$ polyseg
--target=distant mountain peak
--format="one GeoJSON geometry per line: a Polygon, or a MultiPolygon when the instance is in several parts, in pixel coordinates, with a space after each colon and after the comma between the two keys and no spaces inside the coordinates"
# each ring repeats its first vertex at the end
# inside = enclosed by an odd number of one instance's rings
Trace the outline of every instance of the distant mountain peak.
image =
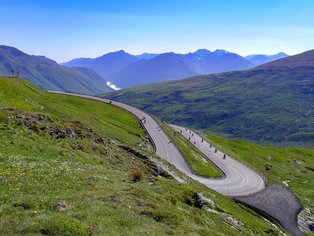
{"type": "Polygon", "coordinates": [[[283,52],[280,52],[275,55],[279,56],[283,56],[287,57],[288,55],[287,54],[283,52]]]}
{"type": "Polygon", "coordinates": [[[273,55],[255,54],[246,56],[245,58],[249,61],[256,66],[267,63],[271,61],[272,61],[284,58],[289,56],[287,54],[283,52],[279,52],[279,53],[273,55]]]}
{"type": "Polygon", "coordinates": [[[104,54],[100,57],[103,57],[113,55],[118,55],[116,56],[125,55],[131,55],[125,52],[125,51],[121,49],[121,50],[116,51],[105,54],[104,54]]]}
{"type": "Polygon", "coordinates": [[[144,59],[149,60],[154,58],[159,55],[161,54],[153,53],[143,53],[139,55],[137,55],[135,56],[139,59],[144,59]]]}
{"type": "Polygon", "coordinates": [[[267,63],[256,67],[257,69],[274,68],[294,68],[294,69],[298,67],[314,67],[314,50],[310,50],[299,54],[291,56],[286,56],[267,63]]]}
{"type": "Polygon", "coordinates": [[[120,50],[115,52],[115,53],[126,54],[128,54],[122,49],[120,50]]]}
{"type": "Polygon", "coordinates": [[[231,53],[227,51],[222,49],[217,49],[212,53],[218,56],[221,56],[229,53],[231,53]]]}
{"type": "Polygon", "coordinates": [[[178,55],[179,54],[177,54],[173,52],[168,52],[160,54],[156,57],[154,58],[161,58],[174,57],[178,55]]]}
{"type": "Polygon", "coordinates": [[[210,52],[212,51],[210,51],[206,49],[198,49],[198,50],[192,53],[193,54],[197,56],[206,56],[212,53],[210,52]]]}
{"type": "Polygon", "coordinates": [[[0,45],[0,50],[5,51],[11,54],[11,55],[18,56],[25,56],[28,55],[18,49],[14,47],[10,46],[2,45],[0,45]]]}
{"type": "Polygon", "coordinates": [[[69,67],[86,67],[92,69],[104,78],[105,78],[122,69],[129,65],[131,63],[138,61],[139,59],[135,56],[128,53],[123,50],[108,53],[96,58],[89,58],[75,59],[65,63],[62,64],[69,67]]]}

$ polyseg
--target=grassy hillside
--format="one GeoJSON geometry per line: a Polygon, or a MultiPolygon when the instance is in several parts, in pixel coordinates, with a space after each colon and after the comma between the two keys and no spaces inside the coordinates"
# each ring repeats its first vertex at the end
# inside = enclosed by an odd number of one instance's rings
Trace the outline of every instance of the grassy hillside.
{"type": "Polygon", "coordinates": [[[100,94],[106,92],[113,91],[107,85],[105,80],[93,71],[85,68],[69,68],[58,64],[54,61],[42,56],[32,56],[24,53],[15,48],[6,46],[0,46],[0,75],[7,75],[11,74],[11,70],[19,71],[20,76],[31,82],[41,88],[51,90],[68,91],[87,94],[100,94]]]}
{"type": "Polygon", "coordinates": [[[137,119],[127,112],[108,104],[78,98],[45,93],[24,80],[0,78],[0,235],[38,235],[42,234],[55,235],[240,235],[276,235],[279,231],[255,213],[225,197],[185,177],[169,165],[164,164],[171,172],[157,170],[151,159],[163,163],[156,156],[148,151],[149,145],[137,119]],[[176,175],[181,178],[181,183],[168,174],[176,175]],[[200,193],[208,199],[201,200],[200,193]]]}
{"type": "Polygon", "coordinates": [[[314,85],[314,64],[312,67],[258,68],[253,70],[195,77],[183,80],[123,90],[106,95],[106,97],[131,104],[155,115],[170,123],[205,130],[210,132],[223,134],[230,137],[256,141],[268,144],[304,146],[314,146],[314,95],[313,91],[314,85]]]}

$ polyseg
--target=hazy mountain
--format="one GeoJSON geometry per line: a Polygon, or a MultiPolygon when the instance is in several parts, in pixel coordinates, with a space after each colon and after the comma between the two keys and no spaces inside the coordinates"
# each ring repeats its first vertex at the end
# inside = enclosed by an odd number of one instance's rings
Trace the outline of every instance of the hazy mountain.
{"type": "Polygon", "coordinates": [[[157,56],[161,54],[149,53],[144,53],[140,55],[135,56],[139,59],[146,59],[147,60],[152,59],[157,56]]]}
{"type": "Polygon", "coordinates": [[[100,57],[94,59],[86,58],[79,58],[63,64],[69,66],[77,66],[90,68],[94,70],[107,80],[121,88],[125,88],[154,83],[185,78],[190,76],[210,74],[249,69],[257,65],[284,57],[287,54],[281,53],[272,56],[262,55],[253,55],[246,58],[234,53],[219,49],[212,52],[206,49],[200,49],[194,52],[186,54],[166,53],[161,54],[145,53],[135,56],[129,54],[122,51],[106,54],[100,57]]]}
{"type": "Polygon", "coordinates": [[[114,73],[119,71],[123,69],[130,64],[139,60],[136,56],[131,55],[127,53],[122,50],[119,51],[110,53],[103,55],[103,56],[92,59],[93,58],[82,58],[74,59],[68,62],[62,64],[69,67],[84,67],[92,69],[104,78],[108,77],[114,73]]]}
{"type": "Polygon", "coordinates": [[[279,53],[274,55],[263,55],[261,54],[249,55],[245,57],[248,61],[257,66],[263,64],[276,60],[283,58],[288,57],[288,55],[282,52],[279,53]]]}
{"type": "Polygon", "coordinates": [[[42,56],[32,56],[24,53],[16,48],[5,46],[0,46],[0,74],[10,74],[11,70],[20,71],[20,76],[33,83],[39,87],[45,89],[67,91],[89,94],[99,94],[104,92],[113,91],[106,85],[106,81],[92,70],[84,68],[69,68],[58,64],[54,61],[42,56]]]}
{"type": "Polygon", "coordinates": [[[193,53],[193,55],[201,57],[207,56],[211,54],[211,51],[210,51],[206,49],[199,49],[193,53]]]}
{"type": "Polygon", "coordinates": [[[123,90],[107,95],[112,99],[132,104],[162,118],[168,122],[224,134],[234,138],[239,138],[268,143],[292,143],[298,145],[307,145],[314,146],[314,50],[300,54],[274,61],[249,70],[194,77],[187,79],[123,90]]]}
{"type": "Polygon", "coordinates": [[[202,71],[199,72],[199,74],[208,74],[225,72],[230,71],[243,70],[248,69],[253,67],[253,65],[240,55],[223,50],[215,50],[215,51],[201,57],[199,61],[200,65],[201,65],[202,71]]]}
{"type": "Polygon", "coordinates": [[[186,60],[184,55],[177,54],[173,53],[165,53],[161,54],[150,60],[141,60],[131,64],[124,69],[110,76],[106,79],[121,88],[132,87],[140,85],[154,83],[171,80],[180,79],[186,77],[192,76],[196,74],[190,67],[186,60]]]}
{"type": "Polygon", "coordinates": [[[205,49],[201,49],[193,53],[186,54],[166,53],[161,54],[149,60],[142,60],[131,64],[122,70],[106,78],[106,79],[119,87],[124,88],[172,80],[181,79],[191,76],[203,74],[217,73],[221,72],[239,70],[247,69],[254,66],[244,58],[234,53],[232,53],[222,50],[218,50],[211,52],[205,49]]]}

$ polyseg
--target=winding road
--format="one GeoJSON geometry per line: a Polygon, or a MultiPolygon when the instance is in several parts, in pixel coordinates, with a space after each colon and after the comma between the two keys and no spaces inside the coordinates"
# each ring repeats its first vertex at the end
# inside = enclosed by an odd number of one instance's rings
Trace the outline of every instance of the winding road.
{"type": "MultiPolygon", "coordinates": [[[[230,196],[245,196],[253,194],[260,191],[265,188],[265,183],[259,174],[254,171],[233,158],[229,157],[224,158],[224,153],[218,150],[215,153],[215,148],[210,146],[210,144],[204,140],[197,134],[183,127],[172,125],[173,128],[179,132],[186,138],[190,137],[190,142],[197,148],[224,173],[224,177],[220,178],[208,178],[196,175],[191,171],[184,157],[155,120],[148,114],[136,108],[126,104],[114,101],[111,104],[117,106],[126,110],[133,114],[141,120],[145,117],[145,122],[142,123],[153,141],[155,145],[155,151],[158,156],[167,161],[188,176],[214,190],[222,194],[230,196]]],[[[107,103],[110,103],[110,100],[92,96],[54,91],[50,91],[48,92],[59,94],[75,96],[90,99],[107,103]]]]}

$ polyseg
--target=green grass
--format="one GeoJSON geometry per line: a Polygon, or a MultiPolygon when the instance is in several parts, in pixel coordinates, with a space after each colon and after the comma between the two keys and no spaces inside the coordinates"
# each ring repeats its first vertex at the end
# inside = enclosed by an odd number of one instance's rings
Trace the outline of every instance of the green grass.
{"type": "Polygon", "coordinates": [[[196,174],[209,177],[219,177],[223,176],[221,171],[210,161],[196,148],[178,132],[177,131],[175,136],[174,133],[174,129],[173,129],[168,125],[164,123],[162,123],[163,127],[167,133],[175,143],[182,152],[183,154],[186,158],[193,172],[196,174]]]}
{"type": "Polygon", "coordinates": [[[125,111],[109,105],[89,100],[45,93],[23,80],[0,78],[0,235],[171,235],[278,235],[277,230],[257,214],[227,197],[221,195],[186,177],[171,166],[164,163],[172,171],[185,180],[187,184],[180,183],[173,178],[160,176],[150,162],[123,149],[118,144],[130,147],[161,162],[154,154],[140,149],[138,144],[147,144],[137,119],[125,111]],[[71,130],[80,135],[78,138],[60,137],[50,133],[51,128],[56,127],[61,130],[71,130]],[[201,193],[213,201],[214,205],[207,203],[200,210],[197,206],[197,193],[201,193]],[[134,172],[139,177],[134,181],[134,172]],[[93,137],[99,137],[102,141],[98,141],[93,137]],[[235,225],[231,219],[240,223],[235,225]],[[216,211],[208,212],[206,208],[216,211]],[[40,119],[43,115],[48,119],[40,119]]]}
{"type": "Polygon", "coordinates": [[[285,186],[284,181],[288,181],[289,188],[298,196],[305,207],[310,207],[314,213],[314,209],[314,153],[314,149],[298,148],[277,148],[255,144],[237,140],[227,139],[226,138],[212,135],[207,135],[206,138],[218,148],[227,154],[236,158],[252,167],[252,168],[261,172],[270,184],[276,183],[285,186]],[[266,164],[270,164],[273,169],[267,171],[265,167],[266,164]]]}

